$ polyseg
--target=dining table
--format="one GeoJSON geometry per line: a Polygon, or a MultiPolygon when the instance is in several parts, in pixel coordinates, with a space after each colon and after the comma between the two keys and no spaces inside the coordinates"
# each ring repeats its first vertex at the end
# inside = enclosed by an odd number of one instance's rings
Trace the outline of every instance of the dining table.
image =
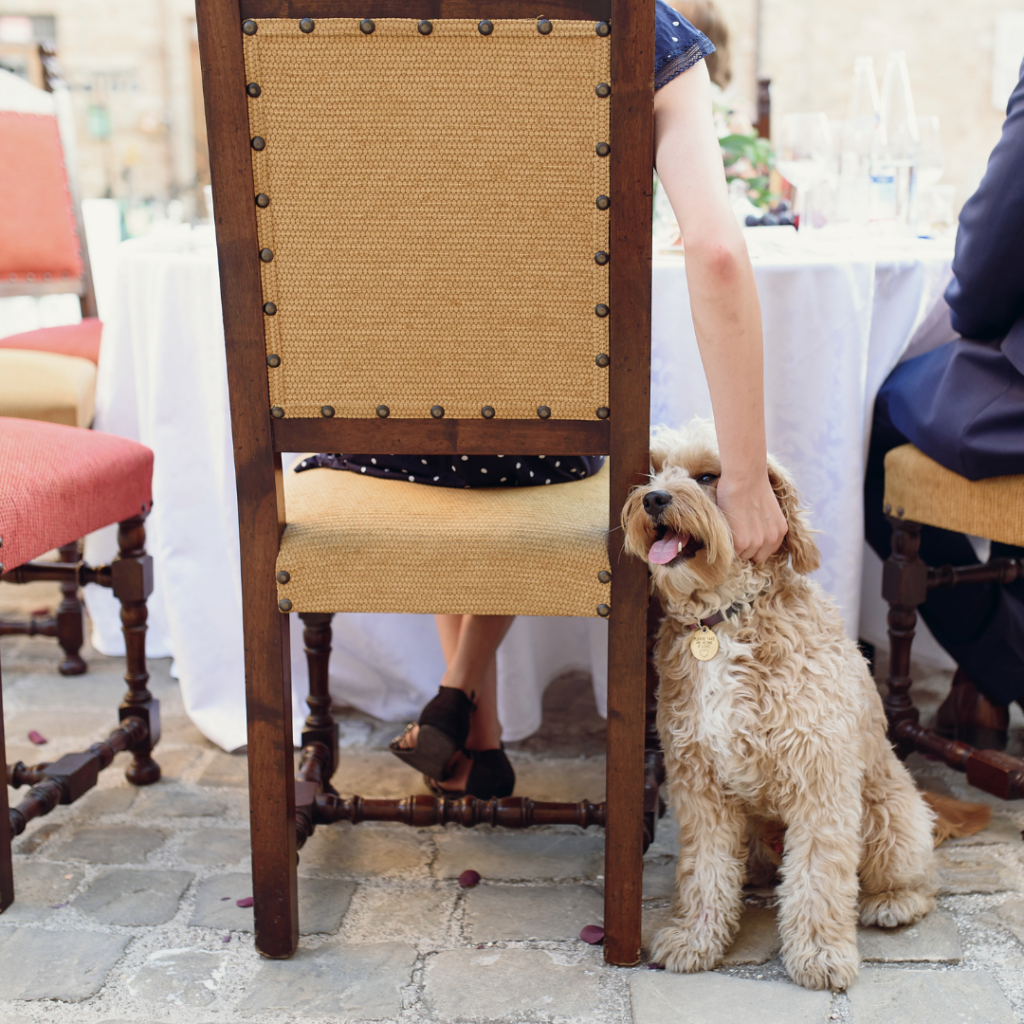
{"type": "MultiPolygon", "coordinates": [[[[155,588],[149,603],[148,654],[172,658],[186,710],[201,732],[227,751],[246,744],[240,550],[230,417],[215,240],[212,226],[177,225],[119,245],[98,366],[95,428],[139,440],[154,450],[153,510],[147,520],[147,547],[154,559],[155,588]]],[[[764,227],[744,230],[762,308],[768,446],[792,474],[816,530],[823,563],[814,576],[837,605],[848,636],[858,637],[863,561],[862,485],[874,398],[887,375],[902,358],[954,338],[941,296],[951,276],[952,241],[764,227]]],[[[414,720],[441,680],[445,664],[431,616],[344,613],[334,616],[329,680],[334,700],[386,721],[414,720]]],[[[499,712],[507,742],[527,737],[541,725],[543,692],[552,680],[571,671],[589,675],[598,711],[605,709],[607,623],[600,618],[519,617],[498,650],[499,712]]],[[[677,426],[712,412],[692,321],[684,252],[671,250],[653,253],[651,423],[677,426]]],[[[107,655],[123,652],[118,605],[101,587],[85,588],[94,646],[107,655]]],[[[296,741],[305,715],[306,673],[300,620],[292,614],[293,721],[296,741]]],[[[109,560],[117,550],[113,528],[88,536],[84,556],[93,563],[109,560]]],[[[304,453],[284,456],[288,466],[304,453]]]]}

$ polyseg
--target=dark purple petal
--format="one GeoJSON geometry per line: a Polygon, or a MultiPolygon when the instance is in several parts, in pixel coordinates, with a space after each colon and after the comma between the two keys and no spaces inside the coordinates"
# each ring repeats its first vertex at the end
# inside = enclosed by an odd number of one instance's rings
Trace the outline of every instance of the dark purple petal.
{"type": "Polygon", "coordinates": [[[461,873],[458,881],[460,886],[466,888],[474,887],[482,880],[480,875],[476,870],[469,869],[461,873]]]}
{"type": "Polygon", "coordinates": [[[661,964],[652,962],[647,964],[648,970],[664,970],[664,966],[661,964]]]}
{"type": "Polygon", "coordinates": [[[51,905],[50,904],[50,909],[59,909],[67,906],[69,902],[63,902],[51,905]]]}
{"type": "Polygon", "coordinates": [[[254,902],[254,898],[251,896],[236,900],[236,905],[241,908],[249,908],[253,906],[254,902]]]}
{"type": "Polygon", "coordinates": [[[222,943],[230,943],[232,939],[230,932],[221,938],[222,943]]]}
{"type": "Polygon", "coordinates": [[[605,931],[602,927],[594,925],[586,925],[581,930],[579,938],[586,943],[594,945],[602,943],[605,935],[605,931]]]}
{"type": "Polygon", "coordinates": [[[226,897],[221,897],[221,901],[227,901],[231,899],[231,897],[229,896],[224,896],[226,897]]]}
{"type": "Polygon", "coordinates": [[[34,745],[42,745],[47,743],[49,741],[42,734],[35,730],[31,730],[28,734],[28,738],[34,745]]]}

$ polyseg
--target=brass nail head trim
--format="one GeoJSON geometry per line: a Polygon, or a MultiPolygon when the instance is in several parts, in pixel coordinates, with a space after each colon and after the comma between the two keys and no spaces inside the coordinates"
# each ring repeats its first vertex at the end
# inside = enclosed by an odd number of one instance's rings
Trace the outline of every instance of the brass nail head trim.
{"type": "Polygon", "coordinates": [[[488,419],[492,419],[495,415],[495,411],[493,407],[489,406],[484,406],[481,410],[481,414],[483,418],[488,419]]]}
{"type": "Polygon", "coordinates": [[[606,142],[599,142],[595,149],[597,156],[602,157],[607,157],[610,153],[610,145],[606,142]]]}
{"type": "Polygon", "coordinates": [[[436,419],[444,418],[445,411],[443,407],[439,405],[436,405],[431,408],[430,413],[431,416],[436,419]]]}
{"type": "Polygon", "coordinates": [[[596,34],[601,37],[605,37],[609,36],[611,31],[610,25],[608,22],[602,21],[596,24],[596,34]]]}
{"type": "Polygon", "coordinates": [[[273,252],[269,248],[260,249],[259,257],[262,262],[267,263],[271,262],[274,258],[273,252]]]}
{"type": "Polygon", "coordinates": [[[595,254],[594,259],[595,263],[601,266],[609,264],[610,260],[610,255],[604,251],[600,251],[595,254]]]}
{"type": "Polygon", "coordinates": [[[290,575],[287,571],[281,570],[276,575],[276,579],[278,583],[283,585],[288,583],[290,580],[290,575]]]}
{"type": "Polygon", "coordinates": [[[610,582],[612,578],[611,572],[607,570],[601,570],[598,574],[598,579],[602,584],[606,584],[610,582]]]}
{"type": "Polygon", "coordinates": [[[610,365],[610,357],[604,353],[600,353],[595,358],[595,362],[598,367],[605,368],[610,365]]]}
{"type": "Polygon", "coordinates": [[[286,598],[283,598],[278,602],[278,606],[281,611],[286,613],[291,611],[292,607],[292,601],[286,598]]]}
{"type": "Polygon", "coordinates": [[[599,195],[596,200],[596,204],[597,208],[603,211],[609,209],[610,205],[610,198],[605,195],[599,195]]]}
{"type": "Polygon", "coordinates": [[[540,18],[537,23],[537,29],[540,34],[547,35],[551,33],[553,29],[553,25],[551,21],[545,18],[540,18]]]}
{"type": "Polygon", "coordinates": [[[331,418],[335,415],[335,411],[334,407],[327,405],[322,406],[320,411],[322,417],[327,418],[331,418]]]}
{"type": "Polygon", "coordinates": [[[256,194],[255,200],[256,204],[259,208],[267,208],[271,202],[269,196],[264,193],[256,194]]]}
{"type": "Polygon", "coordinates": [[[279,419],[284,417],[284,411],[282,407],[278,406],[271,407],[271,414],[273,418],[279,419]]]}
{"type": "Polygon", "coordinates": [[[607,83],[599,83],[595,89],[596,95],[600,98],[607,98],[611,93],[611,86],[607,83]]]}
{"type": "Polygon", "coordinates": [[[375,29],[375,24],[373,20],[369,19],[363,19],[360,23],[359,27],[361,32],[368,35],[373,33],[375,29]]]}
{"type": "Polygon", "coordinates": [[[249,19],[242,23],[242,30],[244,34],[251,36],[255,35],[258,27],[256,21],[249,19]]]}
{"type": "Polygon", "coordinates": [[[307,34],[312,33],[315,28],[315,22],[311,19],[307,17],[300,20],[299,23],[299,28],[302,33],[307,34]]]}
{"type": "Polygon", "coordinates": [[[417,29],[420,34],[426,36],[431,34],[433,30],[433,26],[431,22],[427,20],[422,20],[417,24],[417,29]]]}
{"type": "Polygon", "coordinates": [[[494,27],[492,22],[486,19],[480,21],[478,24],[478,30],[481,35],[487,36],[492,34],[494,27]]]}
{"type": "Polygon", "coordinates": [[[251,81],[246,87],[246,91],[249,96],[253,98],[258,98],[261,94],[261,88],[259,84],[251,81]]]}
{"type": "Polygon", "coordinates": [[[276,354],[271,354],[267,356],[266,362],[269,367],[274,368],[280,366],[281,362],[280,357],[276,354]]]}
{"type": "Polygon", "coordinates": [[[277,312],[277,308],[275,302],[269,301],[263,304],[263,312],[268,316],[274,316],[277,312]]]}
{"type": "Polygon", "coordinates": [[[608,316],[610,312],[610,307],[604,303],[600,303],[595,306],[595,314],[600,318],[604,318],[608,316]]]}
{"type": "Polygon", "coordinates": [[[604,618],[609,618],[611,610],[607,604],[601,604],[597,606],[597,611],[598,615],[604,618]]]}
{"type": "Polygon", "coordinates": [[[537,410],[537,414],[539,418],[546,420],[551,417],[551,411],[549,407],[545,406],[540,406],[537,410]]]}
{"type": "Polygon", "coordinates": [[[384,419],[388,418],[390,414],[390,409],[385,405],[381,405],[376,408],[376,414],[379,418],[384,419]]]}
{"type": "Polygon", "coordinates": [[[604,420],[609,418],[610,414],[610,409],[607,407],[600,407],[596,410],[596,414],[598,418],[604,420]]]}

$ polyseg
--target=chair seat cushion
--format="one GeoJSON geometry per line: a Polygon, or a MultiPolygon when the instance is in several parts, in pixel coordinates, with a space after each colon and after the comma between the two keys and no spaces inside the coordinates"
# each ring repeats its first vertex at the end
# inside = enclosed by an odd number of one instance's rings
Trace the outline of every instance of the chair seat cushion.
{"type": "Polygon", "coordinates": [[[22,419],[0,418],[0,560],[8,570],[104,526],[134,517],[151,508],[153,454],[147,447],[125,438],[83,429],[22,419]]]}
{"type": "Polygon", "coordinates": [[[96,365],[84,358],[47,352],[0,348],[0,416],[45,421],[69,426],[86,427],[91,424],[94,412],[96,373],[96,365]]]}
{"type": "Polygon", "coordinates": [[[899,518],[1024,547],[1024,475],[1012,475],[970,481],[947,469],[909,443],[889,451],[885,458],[885,505],[899,518]]]}
{"type": "Polygon", "coordinates": [[[288,583],[278,583],[278,598],[290,601],[295,612],[382,612],[594,616],[610,598],[610,584],[599,582],[598,573],[608,569],[609,470],[607,464],[599,473],[578,482],[509,489],[450,489],[364,476],[346,471],[285,472],[285,507],[288,524],[282,537],[276,569],[288,574],[288,583]]]}
{"type": "Polygon", "coordinates": [[[85,318],[78,323],[34,330],[0,338],[0,348],[7,348],[48,352],[84,358],[97,365],[99,356],[103,325],[98,318],[85,318]]]}

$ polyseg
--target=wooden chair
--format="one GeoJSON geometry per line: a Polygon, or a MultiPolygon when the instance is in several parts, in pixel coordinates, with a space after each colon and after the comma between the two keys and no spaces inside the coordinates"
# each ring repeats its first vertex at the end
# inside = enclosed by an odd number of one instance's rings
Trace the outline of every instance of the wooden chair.
{"type": "Polygon", "coordinates": [[[618,523],[623,500],[649,471],[648,445],[654,0],[554,0],[542,10],[518,0],[310,0],[305,7],[280,0],[198,0],[197,12],[212,169],[241,528],[256,946],[265,957],[288,957],[297,944],[296,846],[317,824],[343,819],[524,827],[537,822],[606,825],[605,959],[632,965],[640,958],[647,566],[622,554],[618,523]],[[414,796],[401,801],[335,797],[329,786],[337,740],[325,683],[330,613],[353,610],[609,616],[607,804],[546,804],[519,797],[492,801],[414,796]],[[419,488],[343,473],[285,473],[281,452],[311,451],[439,454],[610,454],[610,464],[589,481],[514,491],[419,488]],[[290,721],[288,611],[305,615],[314,668],[300,782],[294,783],[290,721]],[[397,561],[387,546],[395,523],[411,540],[397,561]],[[495,544],[494,524],[500,521],[508,542],[495,544]]]}
{"type": "MultiPolygon", "coordinates": [[[[83,318],[80,323],[40,329],[0,338],[0,415],[88,428],[93,419],[96,373],[102,325],[99,321],[77,190],[65,164],[60,130],[51,95],[19,82],[13,96],[16,109],[0,109],[0,192],[5,198],[5,223],[0,235],[0,297],[65,293],[78,294],[83,318]]],[[[23,621],[0,620],[0,635],[43,635],[56,637],[65,655],[58,668],[62,675],[79,675],[88,669],[79,652],[84,640],[82,602],[72,579],[62,584],[62,601],[54,614],[23,621]]],[[[61,561],[70,565],[79,562],[79,538],[61,548],[61,561]]]]}
{"type": "Polygon", "coordinates": [[[926,565],[919,555],[921,525],[924,524],[1024,547],[1024,475],[992,478],[972,482],[938,464],[909,443],[886,454],[884,510],[893,528],[892,553],[883,566],[883,596],[889,604],[890,671],[887,680],[888,694],[884,700],[891,739],[902,757],[916,750],[938,758],[957,770],[965,771],[969,783],[1004,800],[1024,798],[1024,761],[998,751],[973,749],[970,745],[943,737],[919,724],[919,714],[910,696],[910,655],[916,621],[916,609],[933,589],[978,583],[1011,583],[1024,576],[1024,567],[1017,559],[992,559],[985,564],[961,567],[926,565]]]}
{"type": "Polygon", "coordinates": [[[72,803],[96,784],[98,772],[109,765],[117,752],[128,750],[134,754],[125,776],[135,785],[149,785],[160,779],[160,768],[150,755],[160,736],[159,702],[149,693],[145,654],[146,600],[152,590],[152,561],[145,551],[144,519],[151,507],[152,451],[122,437],[35,421],[0,418],[0,560],[0,580],[21,583],[39,580],[57,580],[63,585],[97,584],[111,588],[123,607],[121,614],[127,650],[127,692],[119,710],[119,725],[104,742],[93,744],[87,751],[33,766],[6,763],[0,685],[0,762],[6,767],[6,784],[0,791],[0,912],[14,900],[11,842],[33,818],[49,813],[59,803],[72,803]],[[35,563],[30,560],[81,535],[118,522],[119,556],[108,566],[91,567],[85,564],[35,563]],[[28,796],[15,809],[8,806],[7,786],[16,788],[29,784],[28,796]]]}

